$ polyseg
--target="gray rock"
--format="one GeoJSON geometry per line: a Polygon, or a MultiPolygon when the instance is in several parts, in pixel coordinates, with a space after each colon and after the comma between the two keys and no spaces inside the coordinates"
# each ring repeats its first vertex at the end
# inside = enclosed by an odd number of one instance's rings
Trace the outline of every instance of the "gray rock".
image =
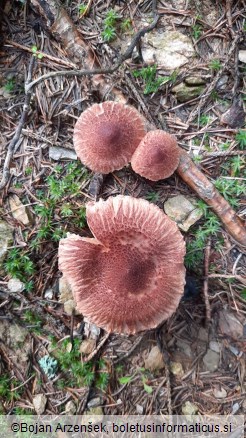
{"type": "Polygon", "coordinates": [[[175,221],[180,229],[184,231],[188,231],[191,226],[195,223],[202,217],[203,213],[197,208],[195,203],[193,199],[189,198],[182,195],[179,195],[174,197],[167,200],[164,204],[164,208],[165,212],[171,219],[175,221]]]}
{"type": "Polygon", "coordinates": [[[215,341],[210,341],[209,346],[209,348],[213,351],[217,353],[220,353],[221,349],[221,344],[219,342],[215,341]]]}
{"type": "Polygon", "coordinates": [[[239,60],[240,61],[244,63],[246,63],[246,50],[239,50],[238,56],[239,60]]]}
{"type": "Polygon", "coordinates": [[[209,330],[204,329],[206,328],[200,327],[198,333],[197,338],[202,341],[207,342],[208,342],[208,336],[209,338],[208,331],[209,330]]]}
{"type": "Polygon", "coordinates": [[[226,89],[228,80],[229,80],[229,77],[227,75],[223,75],[218,81],[216,87],[216,89],[220,89],[221,90],[226,89]]]}
{"type": "Polygon", "coordinates": [[[0,272],[1,276],[3,274],[4,276],[4,271],[2,267],[3,263],[8,251],[8,247],[13,243],[13,229],[7,222],[0,220],[0,272]]]}
{"type": "Polygon", "coordinates": [[[47,399],[45,395],[43,394],[37,394],[33,399],[33,405],[35,410],[38,415],[40,415],[44,413],[47,401],[47,399]]]}
{"type": "Polygon", "coordinates": [[[195,51],[191,40],[188,36],[181,33],[177,31],[168,31],[164,33],[154,31],[145,35],[142,53],[144,61],[151,64],[154,62],[164,69],[172,71],[180,67],[190,61],[195,55],[195,51]]]}
{"type": "Polygon", "coordinates": [[[245,114],[242,102],[239,100],[235,100],[232,105],[221,117],[221,123],[225,124],[233,128],[236,128],[244,126],[245,122],[245,114]]]}
{"type": "Polygon", "coordinates": [[[158,347],[159,346],[154,346],[150,351],[145,361],[145,368],[150,370],[151,371],[159,370],[164,368],[166,366],[165,365],[162,354],[158,347]]]}
{"type": "Polygon", "coordinates": [[[55,160],[53,161],[65,160],[67,159],[72,160],[76,160],[77,158],[77,156],[74,150],[64,148],[55,146],[51,146],[49,149],[49,158],[55,160]]]}
{"type": "Polygon", "coordinates": [[[213,372],[217,370],[219,365],[220,355],[210,349],[208,349],[207,352],[203,358],[203,362],[206,370],[207,371],[213,372]]]}
{"type": "Polygon", "coordinates": [[[28,368],[29,357],[31,350],[31,341],[30,336],[28,330],[21,326],[9,321],[5,320],[0,320],[0,339],[8,349],[9,354],[10,358],[18,367],[20,366],[27,370],[28,368]]]}
{"type": "Polygon", "coordinates": [[[14,278],[13,278],[9,280],[7,284],[8,290],[13,293],[22,292],[25,288],[25,284],[18,279],[14,278]]]}
{"type": "Polygon", "coordinates": [[[190,402],[191,401],[186,401],[182,406],[181,410],[183,415],[196,415],[198,412],[198,408],[195,404],[190,402]]]}
{"type": "Polygon", "coordinates": [[[100,334],[101,330],[99,327],[92,323],[86,318],[84,318],[84,324],[85,322],[84,329],[84,333],[86,337],[95,340],[97,340],[100,334]]]}
{"type": "Polygon", "coordinates": [[[20,222],[24,225],[28,226],[32,223],[33,219],[32,215],[29,209],[25,206],[23,204],[20,200],[17,195],[16,196],[15,194],[8,197],[8,201],[9,205],[13,218],[20,222]]]}
{"type": "Polygon", "coordinates": [[[188,86],[183,82],[179,84],[172,88],[172,92],[176,94],[177,100],[181,102],[186,102],[195,98],[201,95],[205,89],[206,88],[202,85],[196,86],[188,86]]]}
{"type": "Polygon", "coordinates": [[[102,401],[100,397],[96,397],[92,399],[88,402],[87,406],[89,409],[100,406],[102,403],[102,401]]]}
{"type": "Polygon", "coordinates": [[[191,348],[189,344],[180,339],[179,338],[176,342],[176,346],[182,351],[186,354],[184,355],[186,355],[191,358],[193,357],[193,354],[191,348]]]}
{"type": "Polygon", "coordinates": [[[189,76],[184,79],[184,82],[188,85],[192,86],[199,85],[203,85],[207,82],[200,76],[189,76]]]}
{"type": "Polygon", "coordinates": [[[222,334],[227,336],[238,340],[239,339],[243,337],[243,325],[238,319],[235,314],[228,310],[221,310],[219,313],[219,329],[222,334]]]}

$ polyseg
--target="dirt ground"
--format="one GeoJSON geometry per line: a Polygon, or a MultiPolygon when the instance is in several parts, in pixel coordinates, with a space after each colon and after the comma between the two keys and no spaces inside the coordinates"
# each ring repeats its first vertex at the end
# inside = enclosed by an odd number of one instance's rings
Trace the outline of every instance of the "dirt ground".
{"type": "Polygon", "coordinates": [[[39,13],[34,1],[2,1],[0,87],[0,108],[1,220],[11,228],[6,256],[0,267],[0,413],[43,412],[47,414],[92,412],[100,414],[177,414],[186,413],[217,414],[244,413],[246,408],[245,358],[246,350],[246,302],[245,249],[234,241],[218,220],[177,175],[158,182],[151,182],[135,174],[130,165],[103,178],[95,175],[75,159],[72,138],[74,125],[79,115],[92,104],[107,100],[124,100],[138,109],[150,123],[175,135],[180,146],[188,152],[198,166],[227,199],[243,221],[246,213],[245,158],[246,137],[245,122],[245,52],[246,6],[244,1],[157,1],[155,14],[160,16],[155,28],[143,38],[139,48],[113,72],[101,76],[65,74],[70,71],[100,67],[110,70],[136,33],[153,20],[152,2],[148,0],[126,2],[94,0],[83,3],[67,0],[59,6],[60,16],[66,12],[71,20],[68,35],[51,9],[39,13]],[[90,325],[70,309],[65,310],[61,295],[61,276],[57,264],[58,240],[68,232],[74,232],[83,236],[91,235],[86,223],[85,206],[88,199],[94,199],[95,192],[98,199],[121,194],[147,199],[163,209],[163,202],[177,195],[188,196],[197,202],[204,214],[184,235],[187,246],[186,264],[188,279],[185,295],[174,315],[158,329],[132,336],[110,334],[90,325]],[[194,52],[187,62],[171,71],[157,62],[147,71],[141,56],[152,32],[159,34],[178,31],[190,39],[194,52]],[[175,88],[190,77],[200,78],[199,90],[183,101],[175,88]],[[24,84],[51,72],[57,73],[32,85],[30,93],[24,84]],[[43,396],[44,409],[34,403],[39,393],[43,396]],[[9,280],[19,279],[19,289],[10,288],[9,280]],[[45,356],[49,363],[46,368],[41,360],[45,356]],[[60,151],[61,147],[67,158],[59,158],[60,151]],[[75,33],[75,42],[71,44],[71,35],[75,33]],[[108,13],[113,10],[113,19],[108,13]]]}

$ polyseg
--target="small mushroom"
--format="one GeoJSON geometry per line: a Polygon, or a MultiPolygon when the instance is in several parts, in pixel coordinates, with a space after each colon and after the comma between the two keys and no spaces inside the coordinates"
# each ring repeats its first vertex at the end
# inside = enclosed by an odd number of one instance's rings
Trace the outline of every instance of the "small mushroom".
{"type": "Polygon", "coordinates": [[[171,135],[161,130],[153,130],[146,134],[133,154],[131,162],[133,170],[140,175],[150,180],[155,181],[166,178],[172,175],[178,166],[180,157],[180,149],[175,138],[171,135]]]}
{"type": "Polygon", "coordinates": [[[246,245],[246,230],[244,222],[238,217],[236,213],[227,201],[218,191],[213,184],[196,166],[186,152],[179,147],[175,138],[163,131],[159,130],[154,130],[147,133],[140,143],[134,153],[131,161],[133,170],[142,176],[151,180],[156,181],[169,177],[175,171],[196,193],[196,194],[210,206],[220,219],[226,229],[237,243],[245,247],[246,245]]]}
{"type": "Polygon", "coordinates": [[[74,132],[74,148],[80,160],[93,171],[105,174],[122,168],[129,162],[135,150],[146,133],[145,126],[145,121],[134,107],[111,101],[93,105],[81,114],[75,125],[74,132]]]}
{"type": "Polygon", "coordinates": [[[183,294],[185,281],[185,270],[183,262],[185,251],[185,246],[183,238],[176,224],[171,220],[156,206],[142,199],[119,195],[115,197],[111,197],[106,201],[101,200],[95,203],[89,202],[86,209],[88,224],[95,238],[85,238],[73,234],[60,241],[59,250],[59,268],[70,283],[78,309],[94,323],[110,332],[133,334],[140,331],[153,328],[172,315],[176,309],[183,294]]]}

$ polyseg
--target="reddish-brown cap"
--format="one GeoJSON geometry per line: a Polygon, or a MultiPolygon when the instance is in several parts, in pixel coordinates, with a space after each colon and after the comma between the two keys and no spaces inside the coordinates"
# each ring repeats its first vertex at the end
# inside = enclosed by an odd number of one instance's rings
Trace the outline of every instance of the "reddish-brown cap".
{"type": "Polygon", "coordinates": [[[111,101],[107,101],[99,104],[95,104],[83,112],[75,124],[74,133],[74,148],[80,160],[93,171],[106,174],[115,170],[121,169],[129,162],[135,150],[146,133],[144,120],[134,107],[111,101]]]}
{"type": "Polygon", "coordinates": [[[59,268],[71,286],[78,309],[94,323],[110,332],[133,334],[137,332],[155,327],[164,320],[171,316],[176,309],[184,290],[185,276],[185,269],[183,263],[185,248],[184,240],[175,223],[171,220],[156,206],[142,199],[119,195],[115,197],[111,197],[106,201],[101,200],[87,205],[87,221],[95,238],[84,238],[73,234],[59,242],[59,268]]]}
{"type": "Polygon", "coordinates": [[[167,178],[172,175],[178,166],[180,157],[180,149],[175,138],[171,135],[161,130],[155,130],[147,133],[138,146],[134,153],[131,161],[132,167],[135,172],[148,179],[153,181],[157,181],[161,179],[167,178]]]}

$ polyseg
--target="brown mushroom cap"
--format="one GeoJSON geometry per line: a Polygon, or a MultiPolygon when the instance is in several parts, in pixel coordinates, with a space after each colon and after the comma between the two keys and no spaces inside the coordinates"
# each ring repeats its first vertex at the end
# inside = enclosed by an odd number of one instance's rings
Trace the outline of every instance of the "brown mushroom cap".
{"type": "Polygon", "coordinates": [[[73,234],[59,242],[59,267],[71,286],[78,309],[94,323],[110,332],[133,334],[137,332],[155,327],[164,320],[171,316],[176,309],[184,290],[185,276],[185,269],[183,263],[185,248],[184,240],[176,224],[172,221],[156,206],[145,200],[120,195],[106,200],[87,204],[87,221],[95,238],[84,238],[73,234]]]}
{"type": "Polygon", "coordinates": [[[74,148],[80,160],[93,171],[106,174],[115,170],[121,169],[129,162],[135,150],[146,132],[144,120],[134,107],[111,101],[93,105],[81,114],[75,125],[74,132],[74,148]]]}
{"type": "Polygon", "coordinates": [[[133,170],[137,173],[146,178],[153,181],[157,181],[161,179],[167,178],[172,175],[178,166],[180,157],[180,149],[175,138],[171,135],[161,130],[155,130],[147,133],[133,154],[131,162],[133,170]]]}

